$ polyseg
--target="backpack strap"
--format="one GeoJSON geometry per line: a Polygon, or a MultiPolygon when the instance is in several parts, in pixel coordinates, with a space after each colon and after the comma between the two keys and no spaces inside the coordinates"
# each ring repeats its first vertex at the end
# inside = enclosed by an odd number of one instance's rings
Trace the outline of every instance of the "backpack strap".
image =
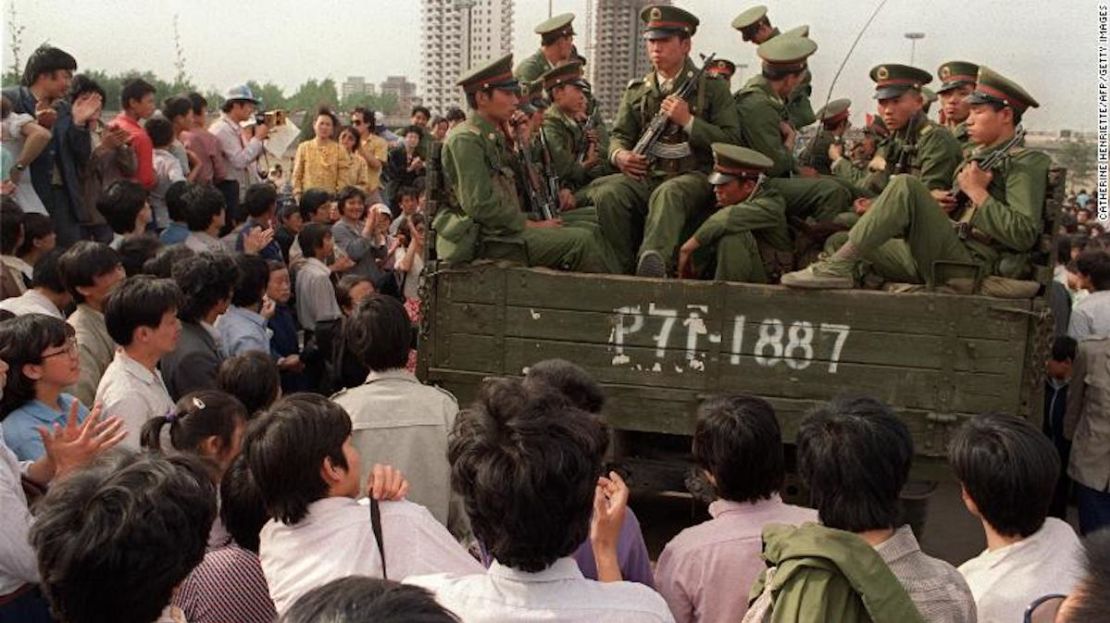
{"type": "Polygon", "coordinates": [[[384,548],[383,535],[379,502],[371,497],[369,503],[372,529],[376,542],[380,557],[382,572],[382,579],[389,580],[388,576],[384,548]]]}

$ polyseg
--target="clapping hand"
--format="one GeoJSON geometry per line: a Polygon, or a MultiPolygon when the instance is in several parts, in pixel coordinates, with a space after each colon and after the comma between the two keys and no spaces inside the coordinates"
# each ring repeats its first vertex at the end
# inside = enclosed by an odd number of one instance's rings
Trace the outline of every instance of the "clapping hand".
{"type": "Polygon", "coordinates": [[[52,428],[40,427],[37,430],[42,440],[47,457],[55,464],[55,477],[63,477],[85,465],[99,454],[113,447],[123,440],[127,433],[123,428],[123,422],[117,417],[111,417],[101,420],[102,407],[99,403],[91,410],[83,423],[78,424],[79,401],[73,400],[64,426],[55,423],[52,428]]]}

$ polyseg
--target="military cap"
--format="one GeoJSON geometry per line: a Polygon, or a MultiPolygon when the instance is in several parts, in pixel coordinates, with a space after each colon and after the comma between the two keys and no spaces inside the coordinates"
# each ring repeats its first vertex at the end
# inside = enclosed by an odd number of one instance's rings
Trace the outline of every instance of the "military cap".
{"type": "Polygon", "coordinates": [[[572,25],[575,15],[572,13],[565,13],[549,18],[535,27],[534,32],[540,35],[548,35],[569,36],[575,34],[572,25]]]}
{"type": "Polygon", "coordinates": [[[922,87],[921,92],[924,102],[924,108],[928,111],[929,107],[938,100],[938,94],[931,89],[927,87],[922,87]]]}
{"type": "Polygon", "coordinates": [[[898,64],[885,64],[874,67],[870,72],[870,77],[877,84],[874,99],[887,99],[901,96],[906,90],[913,89],[920,91],[921,87],[931,82],[932,76],[927,72],[915,67],[898,64]]]}
{"type": "Polygon", "coordinates": [[[807,65],[807,60],[817,49],[817,44],[810,39],[794,36],[784,36],[780,35],[760,44],[757,49],[757,55],[762,59],[764,67],[786,72],[804,70],[807,65]]]}
{"type": "Polygon", "coordinates": [[[817,111],[816,117],[826,125],[834,125],[847,118],[850,113],[851,100],[846,98],[833,100],[817,111]]]}
{"type": "Polygon", "coordinates": [[[980,66],[977,76],[977,88],[965,101],[970,104],[986,104],[990,103],[1008,106],[1021,113],[1031,107],[1034,108],[1039,107],[1039,103],[1027,92],[1017,84],[985,66],[980,66]]]}
{"type": "Polygon", "coordinates": [[[751,27],[767,16],[767,7],[762,5],[758,5],[745,10],[732,20],[731,26],[738,31],[743,31],[751,27]]]}
{"type": "Polygon", "coordinates": [[[474,69],[459,78],[457,85],[463,88],[464,92],[470,94],[480,90],[493,88],[520,92],[520,84],[512,72],[512,54],[509,54],[480,67],[474,69]]]}
{"type": "Polygon", "coordinates": [[[537,83],[541,84],[543,89],[549,91],[554,88],[562,85],[569,84],[573,85],[585,90],[589,88],[589,84],[583,77],[581,64],[577,62],[571,62],[560,65],[549,70],[541,75],[537,83]]]}
{"type": "Polygon", "coordinates": [[[539,111],[545,110],[550,106],[543,94],[544,87],[542,80],[536,80],[524,85],[520,102],[518,108],[529,115],[539,111]]]}
{"type": "Polygon", "coordinates": [[[727,79],[732,77],[735,74],[736,68],[733,62],[726,59],[715,59],[706,70],[708,75],[722,77],[727,79]]]}
{"type": "Polygon", "coordinates": [[[802,25],[786,31],[781,33],[779,36],[793,36],[807,38],[809,37],[809,25],[802,25]]]}
{"type": "Polygon", "coordinates": [[[966,84],[975,85],[979,66],[973,63],[961,61],[951,61],[941,65],[938,69],[937,75],[943,84],[936,90],[939,94],[966,84]]]}
{"type": "Polygon", "coordinates": [[[775,164],[770,158],[759,152],[748,148],[726,143],[713,143],[711,147],[714,157],[714,169],[707,179],[713,185],[721,185],[737,179],[756,179],[775,164]]]}
{"type": "Polygon", "coordinates": [[[695,32],[700,22],[696,16],[680,8],[666,5],[655,5],[646,7],[641,11],[640,18],[646,25],[642,38],[649,39],[661,39],[683,34],[691,37],[695,32]]]}

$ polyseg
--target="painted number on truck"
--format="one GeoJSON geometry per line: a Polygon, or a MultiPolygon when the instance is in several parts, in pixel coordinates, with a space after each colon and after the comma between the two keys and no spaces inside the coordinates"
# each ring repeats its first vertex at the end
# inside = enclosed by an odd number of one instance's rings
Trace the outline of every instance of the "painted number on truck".
{"type": "MultiPolygon", "coordinates": [[[[781,364],[792,370],[805,370],[813,364],[815,359],[827,363],[827,373],[836,374],[842,352],[851,330],[849,325],[803,321],[786,322],[775,317],[752,322],[757,336],[750,355],[757,365],[770,368],[781,364]]],[[[721,335],[707,331],[704,318],[708,313],[708,306],[696,305],[688,306],[684,316],[679,316],[679,310],[662,308],[651,303],[645,315],[639,306],[616,308],[617,320],[610,341],[614,351],[613,365],[628,365],[632,361],[625,351],[627,337],[645,330],[658,330],[651,335],[655,346],[655,359],[660,361],[665,356],[677,326],[688,367],[693,370],[704,370],[704,351],[698,349],[703,337],[708,343],[720,343],[721,335]]],[[[739,365],[744,347],[745,332],[749,321],[746,315],[736,315],[733,320],[729,358],[730,365],[739,365]]],[[[656,361],[653,370],[661,370],[660,363],[656,361]]]]}

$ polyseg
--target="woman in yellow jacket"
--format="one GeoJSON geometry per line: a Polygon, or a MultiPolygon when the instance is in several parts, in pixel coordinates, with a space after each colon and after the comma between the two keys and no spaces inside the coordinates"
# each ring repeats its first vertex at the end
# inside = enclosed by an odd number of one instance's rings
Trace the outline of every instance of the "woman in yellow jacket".
{"type": "Polygon", "coordinates": [[[298,201],[304,190],[311,188],[319,188],[333,194],[349,183],[350,155],[334,138],[334,132],[338,125],[338,120],[334,113],[325,107],[318,109],[313,128],[316,136],[311,140],[303,142],[298,146],[295,157],[292,181],[294,196],[298,201]]]}
{"type": "Polygon", "coordinates": [[[350,163],[348,181],[350,185],[360,188],[368,197],[372,194],[370,187],[369,165],[358,150],[359,140],[359,135],[353,126],[344,126],[339,133],[339,142],[344,151],[349,155],[350,163]]]}

